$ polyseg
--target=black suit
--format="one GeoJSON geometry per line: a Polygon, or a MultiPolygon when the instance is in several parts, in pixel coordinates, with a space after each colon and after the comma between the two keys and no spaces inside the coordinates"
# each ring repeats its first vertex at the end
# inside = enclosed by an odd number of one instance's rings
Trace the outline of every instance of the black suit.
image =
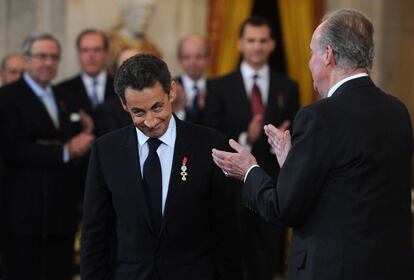
{"type": "Polygon", "coordinates": [[[169,279],[241,279],[237,210],[240,206],[240,186],[234,181],[224,177],[222,172],[214,164],[211,154],[212,147],[226,148],[226,139],[212,130],[176,120],[177,130],[169,189],[164,213],[163,224],[159,233],[153,230],[143,186],[139,163],[136,129],[131,125],[101,137],[95,144],[91,154],[85,193],[84,220],[81,260],[81,276],[83,280],[98,279],[132,279],[136,280],[169,279]],[[189,174],[186,181],[181,180],[181,167],[184,156],[188,158],[187,166],[189,174]]]}
{"type": "MultiPolygon", "coordinates": [[[[248,98],[241,72],[238,70],[211,82],[209,93],[207,96],[206,109],[204,113],[204,120],[205,124],[219,130],[237,141],[239,135],[247,130],[249,124],[253,117],[250,100],[248,98]]],[[[266,223],[256,214],[244,208],[242,214],[245,228],[244,232],[245,254],[244,252],[247,279],[271,279],[273,272],[283,272],[284,230],[266,223]]],[[[264,117],[263,124],[272,124],[279,126],[286,120],[293,121],[299,106],[298,97],[298,88],[296,83],[270,70],[268,99],[264,117]]],[[[270,153],[271,148],[267,141],[266,135],[262,133],[258,140],[252,145],[252,152],[258,162],[273,178],[277,178],[278,167],[275,155],[270,153]]]]}
{"type": "Polygon", "coordinates": [[[413,257],[411,235],[410,190],[410,172],[412,149],[412,131],[409,114],[401,102],[377,88],[367,76],[346,82],[332,96],[301,110],[294,121],[293,146],[279,174],[277,185],[259,168],[254,168],[248,175],[243,191],[243,196],[247,205],[269,220],[293,227],[294,231],[289,260],[289,279],[296,280],[316,279],[320,280],[353,279],[413,279],[413,257]]]}
{"type": "Polygon", "coordinates": [[[123,109],[121,102],[119,98],[112,98],[103,104],[102,104],[97,107],[95,114],[96,119],[95,128],[95,132],[98,137],[112,131],[123,127],[128,125],[132,123],[131,115],[123,109]]]}
{"type": "Polygon", "coordinates": [[[14,279],[13,275],[29,274],[25,280],[37,275],[30,275],[33,270],[26,267],[25,257],[34,258],[34,263],[29,264],[37,268],[42,267],[49,278],[58,277],[62,279],[71,278],[73,242],[73,237],[76,227],[76,202],[79,190],[73,186],[76,181],[77,168],[71,163],[63,164],[63,144],[82,129],[80,122],[70,122],[70,116],[78,108],[71,108],[70,104],[60,97],[56,88],[53,89],[59,114],[60,129],[56,129],[45,107],[25,81],[22,79],[0,89],[2,124],[1,138],[3,151],[8,169],[4,183],[4,203],[1,211],[3,218],[2,231],[9,236],[6,246],[7,265],[10,272],[10,279],[14,279]],[[55,257],[49,260],[46,252],[50,250],[59,250],[60,258],[55,257]],[[18,245],[26,243],[33,248],[26,251],[18,245]],[[70,262],[63,263],[63,258],[70,262]],[[58,245],[49,247],[51,243],[58,245]],[[50,270],[55,270],[56,274],[50,270]]]}
{"type": "MultiPolygon", "coordinates": [[[[94,116],[95,110],[93,109],[92,104],[82,79],[81,75],[78,75],[70,79],[62,82],[57,86],[63,88],[70,92],[71,97],[71,101],[73,102],[91,116],[94,116]]],[[[108,100],[117,96],[114,90],[113,82],[113,78],[107,75],[105,88],[104,103],[108,100]]]]}

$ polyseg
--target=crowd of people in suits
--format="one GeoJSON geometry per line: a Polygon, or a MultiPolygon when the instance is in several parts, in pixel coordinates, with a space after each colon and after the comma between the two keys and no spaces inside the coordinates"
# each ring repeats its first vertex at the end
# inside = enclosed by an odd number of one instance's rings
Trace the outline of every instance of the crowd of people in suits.
{"type": "MultiPolygon", "coordinates": [[[[70,279],[72,275],[74,233],[82,217],[82,202],[90,149],[94,141],[102,135],[131,124],[131,117],[114,91],[114,78],[107,71],[107,56],[110,46],[107,35],[100,30],[88,29],[80,33],[76,41],[80,73],[53,86],[52,81],[57,74],[61,52],[60,44],[53,35],[43,34],[31,36],[25,41],[22,54],[11,54],[4,58],[2,66],[2,86],[0,90],[2,135],[1,173],[2,187],[3,250],[3,263],[9,279],[34,279],[41,274],[46,279],[70,279]]],[[[240,140],[256,154],[270,174],[276,176],[277,172],[276,159],[260,128],[265,123],[271,123],[278,126],[291,124],[299,107],[297,84],[268,68],[268,59],[275,46],[271,26],[263,17],[251,17],[241,27],[238,48],[243,57],[243,61],[239,69],[227,76],[208,81],[206,74],[209,60],[209,51],[207,39],[194,35],[183,38],[178,45],[177,58],[183,70],[183,74],[174,78],[178,96],[172,106],[176,118],[192,123],[211,127],[230,137],[240,140]],[[258,111],[252,107],[252,87],[259,95],[258,111]]],[[[247,244],[242,251],[245,279],[272,279],[275,273],[282,273],[284,268],[284,231],[267,223],[255,213],[240,207],[241,239],[247,244]]],[[[119,67],[128,56],[138,53],[128,48],[118,62],[119,67]]]]}
{"type": "Polygon", "coordinates": [[[362,43],[354,36],[356,46],[371,46],[372,28],[363,15],[353,11],[341,11],[325,19],[315,32],[311,44],[312,57],[309,66],[313,75],[315,89],[327,100],[299,113],[299,90],[296,82],[270,69],[268,59],[276,45],[271,26],[265,18],[254,16],[245,20],[240,28],[237,47],[242,57],[239,67],[227,75],[208,80],[206,75],[209,59],[208,41],[203,37],[192,35],[180,40],[176,57],[184,73],[172,79],[166,64],[157,56],[137,53],[135,49],[125,49],[114,78],[106,69],[110,43],[106,34],[100,30],[88,29],[80,33],[76,41],[80,70],[79,74],[53,86],[62,53],[59,41],[50,34],[30,35],[23,44],[22,54],[11,54],[2,61],[1,70],[3,85],[0,89],[0,149],[1,248],[4,279],[73,279],[74,233],[82,223],[81,279],[219,279],[270,280],[285,273],[286,253],[286,225],[295,229],[289,261],[290,279],[360,279],[371,275],[391,279],[389,269],[399,269],[402,275],[409,275],[412,255],[409,247],[408,192],[408,162],[411,156],[412,135],[408,114],[400,103],[383,95],[367,76],[372,63],[372,56],[355,66],[358,71],[346,72],[360,53],[339,57],[335,42],[320,40],[321,32],[329,32],[329,24],[343,24],[366,40],[362,43]],[[364,134],[373,124],[374,115],[385,122],[386,114],[361,115],[368,101],[390,112],[391,124],[399,123],[384,143],[379,141],[372,147],[376,132],[364,134]],[[383,223],[370,216],[379,210],[395,228],[404,232],[397,249],[389,243],[390,237],[397,237],[392,229],[382,233],[383,223]],[[390,170],[398,174],[397,191],[390,192],[388,177],[380,180],[374,167],[384,173],[390,170]],[[388,262],[371,254],[380,243],[397,259],[388,262]],[[365,152],[387,143],[399,149],[396,157],[390,150],[376,156],[365,152]],[[345,130],[357,129],[363,148],[343,130],[336,132],[339,122],[345,130]],[[362,267],[370,256],[384,266],[383,275],[373,271],[373,261],[362,267]],[[371,195],[358,189],[362,172],[368,172],[366,185],[371,195]],[[389,205],[375,195],[389,198],[392,203],[402,203],[399,209],[384,211],[389,205]],[[363,214],[362,221],[350,218],[347,206],[363,214]],[[353,224],[361,228],[363,239],[351,228],[353,224]],[[369,222],[375,232],[365,231],[364,221],[369,222]],[[373,204],[371,208],[359,203],[359,198],[373,204]],[[359,93],[346,99],[348,92],[359,93]],[[364,96],[363,91],[379,96],[364,96]],[[352,111],[348,108],[362,103],[352,111]],[[375,194],[375,187],[383,190],[375,194]],[[340,189],[345,184],[350,190],[340,189]],[[357,264],[348,258],[360,260],[357,264]]]}

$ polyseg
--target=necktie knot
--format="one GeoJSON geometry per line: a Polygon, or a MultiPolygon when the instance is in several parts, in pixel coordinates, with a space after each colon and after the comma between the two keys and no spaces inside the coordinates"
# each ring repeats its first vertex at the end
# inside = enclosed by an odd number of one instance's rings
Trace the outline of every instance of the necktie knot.
{"type": "Polygon", "coordinates": [[[149,149],[150,154],[151,153],[156,151],[162,142],[157,138],[149,138],[147,141],[149,149]]]}
{"type": "Polygon", "coordinates": [[[259,77],[259,75],[258,74],[254,74],[252,77],[254,82],[255,83],[259,77]]]}

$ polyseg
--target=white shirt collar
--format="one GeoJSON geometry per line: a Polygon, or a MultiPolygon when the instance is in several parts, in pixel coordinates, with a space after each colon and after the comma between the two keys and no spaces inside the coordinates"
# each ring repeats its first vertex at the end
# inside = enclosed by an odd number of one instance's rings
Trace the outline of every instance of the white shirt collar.
{"type": "Polygon", "coordinates": [[[203,76],[199,79],[196,81],[192,80],[187,74],[183,74],[182,77],[183,85],[185,89],[191,89],[194,87],[194,83],[198,88],[199,89],[205,89],[206,85],[206,78],[207,77],[203,76]]]}
{"type": "MultiPolygon", "coordinates": [[[[165,133],[158,139],[162,141],[163,145],[164,144],[173,148],[174,148],[176,136],[176,123],[175,119],[173,115],[171,115],[168,127],[165,133]]],[[[146,142],[150,138],[137,128],[136,129],[137,136],[138,140],[138,144],[142,147],[146,142]]]]}
{"type": "Polygon", "coordinates": [[[327,98],[332,96],[335,91],[342,85],[346,82],[351,80],[354,79],[367,76],[369,75],[366,73],[360,73],[358,74],[352,75],[341,80],[331,87],[329,91],[328,90],[327,98]]]}
{"type": "Polygon", "coordinates": [[[36,95],[37,96],[41,98],[45,95],[43,94],[48,94],[52,93],[52,89],[50,85],[49,85],[45,88],[44,88],[31,78],[29,74],[26,72],[24,72],[23,77],[23,78],[32,90],[36,95]]]}
{"type": "Polygon", "coordinates": [[[106,70],[102,70],[96,77],[92,77],[90,76],[84,72],[82,72],[81,76],[83,81],[85,84],[86,85],[91,86],[93,85],[93,81],[96,79],[98,85],[100,85],[105,84],[107,76],[107,72],[106,70]]]}
{"type": "Polygon", "coordinates": [[[244,80],[251,80],[254,75],[257,74],[259,79],[268,77],[269,75],[269,69],[270,69],[268,64],[263,65],[259,70],[256,70],[251,67],[247,62],[243,61],[241,64],[240,69],[244,80]]]}

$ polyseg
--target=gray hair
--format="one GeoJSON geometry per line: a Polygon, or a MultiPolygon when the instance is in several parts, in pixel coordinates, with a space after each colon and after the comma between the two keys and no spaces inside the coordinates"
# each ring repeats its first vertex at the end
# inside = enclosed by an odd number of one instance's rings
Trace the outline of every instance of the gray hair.
{"type": "Polygon", "coordinates": [[[53,35],[46,33],[43,33],[39,34],[32,34],[27,37],[24,41],[22,45],[22,54],[25,56],[30,56],[31,54],[31,49],[34,42],[41,40],[51,40],[55,42],[58,47],[59,51],[59,55],[61,52],[61,47],[59,42],[53,35]]]}
{"type": "Polygon", "coordinates": [[[339,67],[346,70],[360,68],[365,68],[369,70],[373,67],[374,47],[373,37],[374,29],[369,19],[359,11],[347,9],[340,9],[324,16],[322,20],[323,24],[320,35],[319,48],[322,49],[328,45],[332,47],[335,59],[339,67]]]}

